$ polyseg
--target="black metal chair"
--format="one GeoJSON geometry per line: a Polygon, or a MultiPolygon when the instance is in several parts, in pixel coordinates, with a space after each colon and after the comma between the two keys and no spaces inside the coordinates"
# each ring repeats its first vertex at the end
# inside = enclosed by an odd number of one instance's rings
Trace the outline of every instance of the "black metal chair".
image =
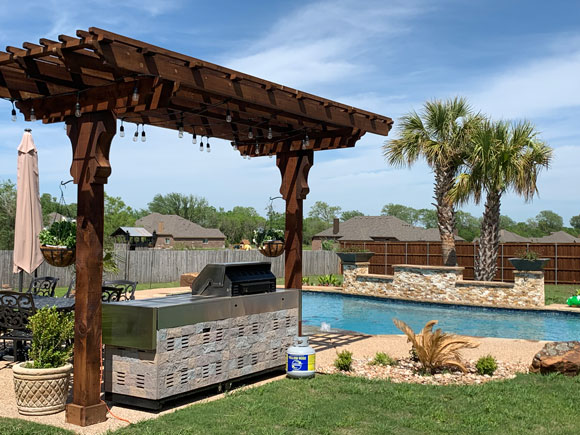
{"type": "Polygon", "coordinates": [[[47,296],[54,297],[55,291],[56,286],[58,281],[58,278],[46,276],[32,279],[27,293],[31,293],[38,296],[47,296]]]}
{"type": "Polygon", "coordinates": [[[112,286],[107,286],[103,285],[102,288],[102,299],[101,297],[102,302],[116,302],[121,300],[122,296],[123,289],[118,287],[112,286]]]}
{"type": "Polygon", "coordinates": [[[3,340],[11,340],[14,344],[14,356],[16,361],[24,361],[26,358],[26,351],[23,344],[32,340],[32,336],[28,326],[29,317],[35,314],[36,310],[32,294],[9,291],[0,291],[0,338],[3,340]]]}
{"type": "Polygon", "coordinates": [[[127,300],[135,300],[135,294],[137,282],[125,280],[112,280],[110,281],[105,281],[103,284],[103,289],[108,288],[115,288],[120,290],[120,295],[118,301],[127,300]]]}
{"type": "Polygon", "coordinates": [[[69,284],[67,292],[64,297],[67,298],[71,298],[75,296],[76,286],[76,275],[73,275],[69,284]]]}

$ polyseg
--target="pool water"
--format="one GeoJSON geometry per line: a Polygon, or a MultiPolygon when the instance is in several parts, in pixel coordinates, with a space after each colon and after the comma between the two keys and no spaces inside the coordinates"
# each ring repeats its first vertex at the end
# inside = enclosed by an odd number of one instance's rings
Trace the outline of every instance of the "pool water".
{"type": "Polygon", "coordinates": [[[323,321],[329,324],[331,328],[371,334],[403,334],[394,325],[392,319],[397,318],[406,322],[417,334],[429,320],[439,320],[435,328],[440,328],[445,332],[450,332],[464,335],[558,341],[580,340],[580,315],[575,313],[547,312],[474,307],[452,306],[433,303],[423,303],[326,293],[310,292],[304,291],[303,296],[303,323],[319,327],[323,321]]]}

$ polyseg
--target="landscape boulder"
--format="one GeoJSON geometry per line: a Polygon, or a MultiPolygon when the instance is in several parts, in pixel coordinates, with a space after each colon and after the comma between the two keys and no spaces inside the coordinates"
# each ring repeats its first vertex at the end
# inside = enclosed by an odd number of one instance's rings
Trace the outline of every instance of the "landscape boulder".
{"type": "Polygon", "coordinates": [[[545,345],[543,349],[535,355],[532,364],[529,372],[545,374],[558,372],[568,376],[577,376],[580,372],[580,341],[568,341],[566,342],[551,342],[545,345]]]}

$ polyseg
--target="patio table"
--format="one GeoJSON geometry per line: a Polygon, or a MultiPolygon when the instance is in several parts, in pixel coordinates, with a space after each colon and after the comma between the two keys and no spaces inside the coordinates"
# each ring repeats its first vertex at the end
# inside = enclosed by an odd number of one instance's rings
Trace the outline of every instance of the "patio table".
{"type": "Polygon", "coordinates": [[[40,309],[42,308],[55,306],[59,311],[71,311],[74,309],[75,301],[74,297],[70,298],[57,297],[39,296],[33,296],[34,304],[36,309],[40,309]]]}

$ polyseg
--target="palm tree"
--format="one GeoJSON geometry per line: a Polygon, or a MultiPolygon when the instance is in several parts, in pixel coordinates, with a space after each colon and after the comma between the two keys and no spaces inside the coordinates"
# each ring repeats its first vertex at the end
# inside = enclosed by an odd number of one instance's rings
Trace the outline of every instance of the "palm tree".
{"type": "Polygon", "coordinates": [[[436,100],[425,102],[422,113],[411,112],[402,117],[398,129],[400,134],[399,138],[388,141],[383,147],[384,154],[390,164],[398,166],[410,166],[421,157],[425,158],[428,164],[433,170],[435,178],[434,196],[442,247],[443,264],[451,266],[456,265],[455,241],[454,235],[455,223],[455,214],[454,205],[448,194],[463,163],[471,133],[480,120],[479,115],[473,115],[470,107],[465,99],[458,97],[444,101],[436,100]]]}
{"type": "Polygon", "coordinates": [[[509,123],[504,121],[494,122],[486,119],[473,134],[469,155],[466,160],[466,172],[459,175],[456,184],[450,193],[450,199],[461,203],[467,201],[472,195],[476,203],[480,202],[485,191],[485,206],[481,227],[479,250],[475,265],[475,280],[491,281],[496,275],[500,225],[500,207],[502,194],[509,190],[513,190],[527,201],[531,200],[537,191],[537,178],[541,169],[548,167],[552,157],[552,149],[537,138],[538,133],[530,122],[509,123]]]}

